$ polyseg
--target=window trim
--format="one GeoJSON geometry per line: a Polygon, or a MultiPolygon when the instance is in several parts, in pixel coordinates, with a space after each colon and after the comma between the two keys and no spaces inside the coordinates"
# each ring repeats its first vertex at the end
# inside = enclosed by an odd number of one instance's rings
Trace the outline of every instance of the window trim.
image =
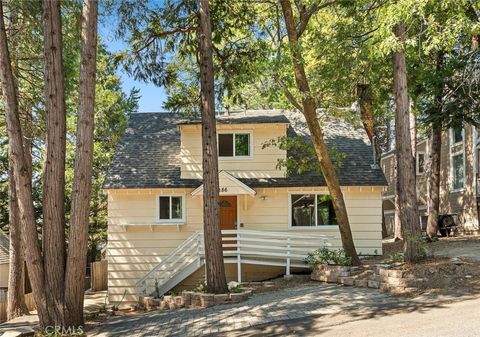
{"type": "Polygon", "coordinates": [[[450,193],[453,193],[460,192],[464,191],[465,185],[465,178],[466,174],[465,169],[465,151],[463,150],[461,151],[451,152],[450,155],[450,193]],[[463,167],[463,186],[459,188],[454,188],[454,172],[453,161],[453,157],[458,155],[462,155],[463,167]]]}
{"type": "Polygon", "coordinates": [[[218,130],[217,133],[217,145],[218,159],[222,161],[226,161],[247,160],[251,160],[254,158],[253,153],[253,142],[254,144],[253,135],[253,130],[218,130]],[[248,156],[236,156],[235,153],[235,135],[238,134],[248,134],[249,136],[249,151],[250,155],[248,156]],[[232,134],[233,136],[233,156],[220,156],[219,151],[219,135],[222,134],[232,134]]]}
{"type": "Polygon", "coordinates": [[[463,144],[465,140],[465,129],[462,125],[462,141],[460,142],[455,142],[454,144],[454,128],[450,128],[449,137],[450,135],[450,148],[463,144]]]}
{"type": "Polygon", "coordinates": [[[416,154],[416,175],[419,176],[423,175],[425,172],[426,156],[426,152],[422,151],[417,151],[416,154]],[[424,166],[423,170],[425,171],[421,172],[419,170],[420,166],[419,165],[419,158],[423,153],[424,159],[424,166]]]}
{"type": "Polygon", "coordinates": [[[157,194],[155,199],[156,203],[156,214],[155,218],[156,224],[183,224],[185,223],[186,201],[185,194],[157,194]],[[170,199],[170,219],[160,219],[160,197],[169,197],[170,199]],[[171,198],[173,197],[180,197],[181,199],[182,215],[181,219],[173,219],[171,218],[172,214],[172,205],[171,198]]]}
{"type": "Polygon", "coordinates": [[[292,205],[291,201],[292,199],[292,195],[302,195],[311,194],[315,195],[315,201],[318,195],[330,195],[330,193],[321,191],[288,191],[288,201],[287,199],[288,206],[288,229],[291,230],[326,230],[330,231],[335,230],[339,230],[339,225],[323,225],[319,226],[317,225],[318,221],[317,216],[317,202],[315,202],[315,215],[316,213],[315,222],[316,222],[315,226],[292,226],[292,205]]]}

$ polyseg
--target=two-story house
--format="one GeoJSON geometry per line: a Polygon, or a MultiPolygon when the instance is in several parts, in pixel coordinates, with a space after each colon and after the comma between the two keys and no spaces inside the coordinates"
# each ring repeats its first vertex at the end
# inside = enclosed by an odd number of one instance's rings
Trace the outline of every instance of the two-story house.
{"type": "MultiPolygon", "coordinates": [[[[164,293],[170,289],[179,290],[194,286],[203,273],[203,237],[202,200],[203,196],[201,122],[165,113],[136,113],[131,116],[124,135],[119,145],[104,186],[108,196],[108,290],[110,302],[134,301],[139,293],[164,293]]],[[[276,146],[263,146],[267,142],[284,137],[309,137],[300,113],[272,111],[246,111],[217,116],[221,227],[224,238],[224,252],[227,279],[246,281],[263,280],[306,268],[303,260],[307,253],[324,245],[336,249],[342,247],[332,203],[324,179],[316,172],[286,176],[285,168],[278,167],[278,160],[287,158],[290,154],[276,146]]],[[[364,130],[341,121],[330,121],[322,124],[328,146],[344,154],[338,173],[357,250],[361,255],[382,254],[381,219],[381,192],[386,183],[382,170],[373,164],[372,147],[364,130]]]]}
{"type": "MultiPolygon", "coordinates": [[[[440,181],[440,214],[444,220],[450,222],[451,218],[463,233],[475,232],[479,230],[480,218],[480,132],[474,126],[465,124],[463,128],[445,130],[442,134],[440,181]]],[[[416,164],[417,194],[422,225],[425,230],[428,213],[428,206],[429,192],[427,180],[428,176],[428,163],[430,151],[430,143],[428,138],[423,138],[417,142],[416,151],[416,164]]],[[[389,183],[382,195],[383,201],[384,219],[389,232],[393,231],[395,212],[396,175],[395,168],[396,163],[395,151],[390,151],[381,156],[381,166],[389,183]]]]}

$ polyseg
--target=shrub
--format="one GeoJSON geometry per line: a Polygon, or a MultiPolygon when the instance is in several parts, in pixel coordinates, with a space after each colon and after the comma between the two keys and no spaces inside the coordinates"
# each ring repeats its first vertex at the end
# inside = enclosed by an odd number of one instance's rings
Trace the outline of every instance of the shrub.
{"type": "Polygon", "coordinates": [[[345,255],[344,249],[334,250],[330,250],[324,247],[316,250],[314,252],[308,253],[306,260],[305,258],[306,263],[310,265],[313,268],[321,264],[335,265],[346,266],[351,266],[351,259],[345,255]]]}

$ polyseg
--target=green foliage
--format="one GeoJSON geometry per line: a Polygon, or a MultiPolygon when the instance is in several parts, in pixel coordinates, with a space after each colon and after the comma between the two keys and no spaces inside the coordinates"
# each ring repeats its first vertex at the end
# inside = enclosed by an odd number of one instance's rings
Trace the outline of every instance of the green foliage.
{"type": "Polygon", "coordinates": [[[207,291],[207,287],[206,280],[203,276],[202,278],[199,278],[198,281],[197,286],[191,290],[195,292],[206,293],[207,291]]]}
{"type": "Polygon", "coordinates": [[[229,288],[229,292],[232,293],[240,293],[244,292],[244,289],[239,285],[237,285],[237,286],[229,288]]]}
{"type": "Polygon", "coordinates": [[[318,265],[325,264],[330,265],[351,266],[351,259],[345,255],[344,249],[334,250],[330,250],[324,247],[313,251],[315,252],[308,253],[305,262],[313,268],[318,265]]]}
{"type": "MultiPolygon", "coordinates": [[[[16,77],[18,81],[20,112],[22,121],[31,118],[31,126],[24,122],[24,132],[27,137],[32,139],[33,175],[33,189],[37,223],[40,231],[42,223],[42,169],[44,161],[44,139],[45,127],[43,63],[43,43],[42,2],[37,1],[9,1],[10,15],[16,16],[16,21],[11,21],[9,42],[16,77]]],[[[100,257],[100,248],[106,244],[106,226],[107,199],[101,188],[115,149],[125,128],[129,114],[137,109],[138,91],[134,90],[128,95],[122,91],[120,79],[116,74],[116,68],[111,56],[100,39],[98,44],[94,144],[93,179],[90,215],[88,260],[93,261],[100,257]]],[[[69,218],[75,149],[80,58],[80,19],[81,3],[72,1],[62,2],[62,24],[64,48],[65,88],[67,122],[67,131],[65,204],[67,223],[69,218]]],[[[8,231],[8,211],[7,138],[0,135],[0,206],[0,227],[8,231]]],[[[0,113],[0,132],[4,135],[5,115],[0,113]]]]}
{"type": "MultiPolygon", "coordinates": [[[[305,137],[297,136],[294,137],[283,136],[269,140],[262,144],[262,148],[267,148],[273,146],[278,148],[287,152],[286,158],[277,159],[277,164],[276,168],[280,170],[286,167],[286,174],[289,176],[311,172],[315,171],[321,174],[321,170],[313,145],[305,137]]],[[[336,168],[341,168],[343,161],[347,157],[346,153],[342,152],[335,147],[331,147],[329,150],[329,154],[336,168]]]]}
{"type": "MultiPolygon", "coordinates": [[[[159,3],[146,0],[122,0],[120,1],[109,1],[110,12],[118,16],[117,36],[123,38],[128,43],[128,49],[117,54],[116,61],[130,74],[136,79],[165,87],[168,96],[164,107],[171,111],[189,115],[197,115],[199,110],[199,83],[197,21],[197,1],[172,0],[159,3]]],[[[230,97],[233,102],[239,101],[239,88],[250,81],[258,69],[254,60],[268,57],[266,41],[261,38],[261,33],[255,27],[259,7],[247,2],[217,0],[210,2],[210,15],[212,26],[212,35],[214,64],[216,75],[215,92],[220,103],[224,95],[230,97]]]]}
{"type": "Polygon", "coordinates": [[[391,260],[395,263],[401,263],[405,261],[403,253],[396,252],[390,255],[391,260]]]}

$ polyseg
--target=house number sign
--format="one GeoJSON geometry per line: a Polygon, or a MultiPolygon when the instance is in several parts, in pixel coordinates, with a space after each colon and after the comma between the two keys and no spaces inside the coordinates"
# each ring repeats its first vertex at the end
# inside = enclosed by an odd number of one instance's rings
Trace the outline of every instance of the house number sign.
{"type": "Polygon", "coordinates": [[[224,192],[228,192],[228,188],[226,187],[221,187],[221,192],[223,193],[224,192]]]}

